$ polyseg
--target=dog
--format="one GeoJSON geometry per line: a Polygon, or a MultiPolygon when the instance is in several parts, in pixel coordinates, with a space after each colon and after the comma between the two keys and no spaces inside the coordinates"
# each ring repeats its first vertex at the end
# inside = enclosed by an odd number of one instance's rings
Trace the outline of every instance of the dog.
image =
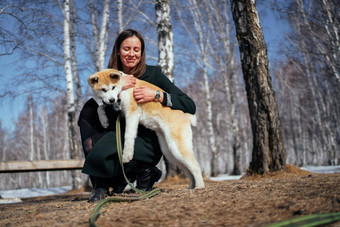
{"type": "MultiPolygon", "coordinates": [[[[133,87],[122,91],[122,84],[120,78],[126,74],[114,69],[105,69],[88,77],[88,82],[97,98],[103,101],[104,104],[117,105],[120,100],[121,113],[126,117],[126,128],[124,138],[125,138],[123,152],[123,163],[128,163],[133,157],[135,140],[137,133],[138,124],[141,124],[150,129],[156,132],[161,148],[163,155],[173,164],[177,166],[187,174],[190,180],[190,184],[189,188],[204,188],[204,183],[201,170],[199,165],[195,158],[193,150],[192,135],[191,125],[195,126],[196,122],[196,116],[179,110],[174,110],[169,107],[164,106],[158,102],[149,102],[138,104],[133,95],[133,87]]],[[[109,123],[103,105],[98,106],[98,113],[100,121],[104,128],[108,127],[109,123]]],[[[146,86],[156,90],[163,91],[156,86],[145,81],[137,79],[135,87],[146,86]]]]}

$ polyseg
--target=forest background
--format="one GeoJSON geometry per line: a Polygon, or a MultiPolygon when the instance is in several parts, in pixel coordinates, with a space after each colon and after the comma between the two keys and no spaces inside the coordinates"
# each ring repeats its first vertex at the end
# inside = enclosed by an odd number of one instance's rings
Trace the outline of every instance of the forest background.
{"type": "MultiPolygon", "coordinates": [[[[153,65],[158,63],[157,27],[154,1],[141,0],[117,1],[104,0],[76,1],[71,11],[73,22],[71,46],[73,60],[71,86],[65,72],[64,43],[64,10],[63,1],[5,1],[0,1],[0,47],[1,73],[0,98],[1,114],[8,113],[8,108],[20,112],[13,119],[13,125],[0,121],[0,161],[19,160],[42,160],[67,159],[71,158],[68,130],[68,100],[70,92],[75,96],[75,107],[76,117],[81,105],[92,95],[85,79],[92,73],[106,67],[115,38],[120,30],[131,28],[141,31],[146,41],[147,63],[153,65]],[[7,59],[15,59],[14,63],[7,59]]],[[[270,68],[282,125],[285,149],[287,154],[287,163],[299,166],[312,165],[337,165],[340,160],[340,105],[336,98],[340,96],[340,49],[339,30],[340,14],[337,8],[337,0],[290,0],[286,1],[257,1],[260,20],[269,12],[284,23],[285,32],[270,34],[271,42],[267,43],[268,49],[275,48],[275,55],[270,57],[270,68]]],[[[251,158],[252,138],[248,107],[234,25],[228,0],[205,1],[189,0],[177,1],[170,1],[174,51],[173,82],[194,99],[197,107],[198,126],[193,128],[195,153],[205,176],[213,176],[224,173],[239,174],[247,169],[251,158]]],[[[50,172],[1,174],[0,190],[28,187],[57,187],[71,184],[71,173],[67,171],[50,172]]],[[[77,146],[78,157],[83,158],[81,147],[77,146]]],[[[83,181],[87,178],[81,175],[83,181]]]]}

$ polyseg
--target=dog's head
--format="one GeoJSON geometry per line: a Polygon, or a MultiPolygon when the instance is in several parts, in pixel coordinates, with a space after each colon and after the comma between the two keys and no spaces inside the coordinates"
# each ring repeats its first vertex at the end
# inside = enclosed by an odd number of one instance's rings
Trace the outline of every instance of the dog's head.
{"type": "Polygon", "coordinates": [[[119,94],[120,93],[122,89],[122,85],[120,83],[120,79],[122,75],[123,74],[119,71],[114,69],[106,69],[92,75],[88,77],[88,82],[92,89],[95,95],[100,99],[106,104],[112,105],[116,103],[117,103],[119,94]]]}

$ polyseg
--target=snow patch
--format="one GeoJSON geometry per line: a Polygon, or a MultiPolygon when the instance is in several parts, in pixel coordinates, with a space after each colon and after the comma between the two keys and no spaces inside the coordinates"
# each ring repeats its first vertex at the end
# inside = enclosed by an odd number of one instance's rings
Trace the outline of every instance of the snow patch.
{"type": "Polygon", "coordinates": [[[209,179],[213,181],[219,181],[234,180],[238,180],[243,176],[241,175],[231,175],[233,176],[226,174],[222,174],[220,175],[216,176],[218,177],[210,177],[209,179]]]}
{"type": "MultiPolygon", "coordinates": [[[[336,173],[340,173],[340,165],[336,165],[338,166],[309,166],[301,167],[301,169],[309,171],[315,173],[321,173],[325,174],[336,173]]],[[[243,175],[233,176],[226,174],[222,174],[215,177],[210,177],[209,179],[213,181],[218,181],[235,180],[239,180],[242,176],[243,175]]]]}
{"type": "MultiPolygon", "coordinates": [[[[22,198],[26,198],[44,196],[53,195],[66,193],[67,191],[71,190],[72,187],[70,186],[63,186],[65,187],[51,188],[47,188],[43,189],[39,188],[29,188],[13,190],[8,190],[0,191],[0,195],[2,199],[7,199],[22,198]]],[[[0,202],[1,204],[1,200],[0,198],[0,202]]]]}
{"type": "Polygon", "coordinates": [[[336,165],[338,166],[309,166],[301,167],[301,169],[316,173],[322,173],[326,174],[333,173],[340,173],[340,165],[336,165]]]}

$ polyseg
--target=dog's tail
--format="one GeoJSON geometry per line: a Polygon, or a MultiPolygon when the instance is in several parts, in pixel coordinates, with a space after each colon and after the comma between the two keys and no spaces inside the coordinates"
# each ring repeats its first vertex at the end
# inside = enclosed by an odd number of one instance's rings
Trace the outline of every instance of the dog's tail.
{"type": "Polygon", "coordinates": [[[188,114],[187,115],[191,123],[191,125],[195,127],[196,125],[197,127],[197,119],[196,115],[188,114]]]}

